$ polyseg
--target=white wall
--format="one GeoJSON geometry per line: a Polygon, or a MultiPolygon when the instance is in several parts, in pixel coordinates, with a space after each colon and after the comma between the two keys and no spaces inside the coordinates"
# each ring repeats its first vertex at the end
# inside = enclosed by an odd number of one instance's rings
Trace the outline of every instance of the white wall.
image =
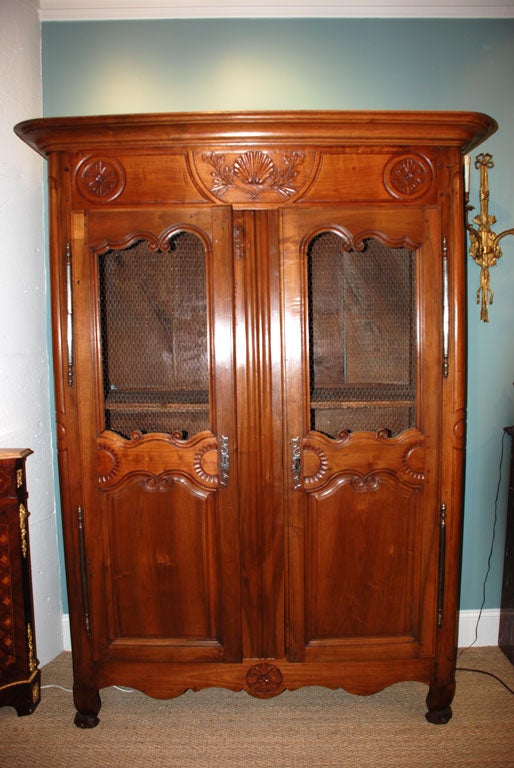
{"type": "Polygon", "coordinates": [[[57,544],[56,515],[49,387],[45,242],[43,219],[43,161],[13,134],[13,125],[24,119],[42,114],[41,83],[41,36],[36,0],[0,0],[0,317],[0,448],[31,448],[35,453],[26,460],[30,515],[29,530],[31,544],[37,652],[42,665],[53,658],[62,650],[61,598],[57,544]]]}

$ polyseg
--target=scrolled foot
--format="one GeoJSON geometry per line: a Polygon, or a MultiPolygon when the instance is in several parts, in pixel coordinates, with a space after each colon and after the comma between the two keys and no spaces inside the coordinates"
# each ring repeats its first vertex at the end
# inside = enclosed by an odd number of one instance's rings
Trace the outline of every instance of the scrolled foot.
{"type": "Polygon", "coordinates": [[[447,723],[451,719],[452,715],[452,711],[451,707],[447,707],[440,710],[428,710],[425,716],[428,722],[432,724],[438,725],[442,725],[447,723]]]}
{"type": "Polygon", "coordinates": [[[98,714],[101,708],[101,701],[98,689],[79,685],[74,685],[74,703],[77,711],[74,720],[75,725],[79,728],[84,729],[90,729],[96,727],[99,722],[98,714]]]}
{"type": "Polygon", "coordinates": [[[451,703],[453,699],[455,691],[455,682],[453,681],[447,685],[443,686],[434,685],[430,686],[426,701],[428,710],[425,716],[428,722],[437,725],[445,724],[451,719],[452,715],[451,703]]]}
{"type": "Polygon", "coordinates": [[[97,716],[85,713],[77,712],[74,719],[74,723],[78,728],[85,729],[89,729],[93,728],[97,726],[99,722],[99,718],[97,716]]]}

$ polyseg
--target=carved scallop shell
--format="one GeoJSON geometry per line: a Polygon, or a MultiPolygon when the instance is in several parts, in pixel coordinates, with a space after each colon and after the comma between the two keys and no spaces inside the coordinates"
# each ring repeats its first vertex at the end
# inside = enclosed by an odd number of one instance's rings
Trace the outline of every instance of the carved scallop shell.
{"type": "Polygon", "coordinates": [[[207,454],[212,452],[217,461],[217,443],[206,443],[195,453],[193,461],[195,471],[200,478],[205,482],[211,484],[215,484],[218,480],[217,474],[212,474],[207,471],[204,466],[204,458],[207,454]]]}
{"type": "Polygon", "coordinates": [[[423,443],[419,442],[408,446],[407,449],[402,457],[402,463],[405,474],[417,482],[422,482],[424,479],[424,448],[423,443]]]}
{"type": "Polygon", "coordinates": [[[119,459],[115,452],[111,451],[109,446],[99,443],[97,457],[98,465],[98,479],[100,484],[105,484],[110,482],[115,476],[119,469],[119,459]]]}
{"type": "Polygon", "coordinates": [[[261,185],[274,173],[274,165],[271,159],[266,153],[259,151],[248,151],[238,157],[233,164],[233,172],[239,177],[242,182],[252,185],[261,185]]]}
{"type": "Polygon", "coordinates": [[[310,452],[310,456],[305,455],[305,462],[309,459],[313,459],[312,464],[317,469],[310,475],[304,477],[305,486],[307,486],[319,483],[327,473],[329,468],[328,458],[325,452],[321,449],[307,443],[304,447],[304,453],[310,452]]]}

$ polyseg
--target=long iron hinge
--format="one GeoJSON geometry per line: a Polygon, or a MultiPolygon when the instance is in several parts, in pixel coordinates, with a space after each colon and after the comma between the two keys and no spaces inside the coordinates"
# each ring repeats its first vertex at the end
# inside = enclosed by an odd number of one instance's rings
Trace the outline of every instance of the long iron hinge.
{"type": "Polygon", "coordinates": [[[442,239],[442,268],[443,290],[443,312],[442,317],[443,329],[443,366],[442,370],[444,378],[447,378],[449,373],[449,293],[448,270],[448,249],[446,236],[442,239]]]}
{"type": "Polygon", "coordinates": [[[72,255],[70,242],[66,243],[65,258],[66,282],[66,337],[67,359],[67,382],[69,387],[73,386],[73,372],[74,362],[73,339],[73,311],[72,288],[72,255]]]}
{"type": "Polygon", "coordinates": [[[443,502],[440,509],[439,532],[439,552],[438,575],[437,608],[437,627],[441,629],[443,621],[443,614],[445,579],[446,540],[446,506],[443,502]]]}
{"type": "Polygon", "coordinates": [[[79,557],[80,573],[82,593],[84,616],[86,629],[89,635],[90,629],[90,615],[89,600],[87,584],[87,564],[85,540],[84,519],[83,511],[81,505],[77,509],[78,532],[79,550],[79,557]]]}

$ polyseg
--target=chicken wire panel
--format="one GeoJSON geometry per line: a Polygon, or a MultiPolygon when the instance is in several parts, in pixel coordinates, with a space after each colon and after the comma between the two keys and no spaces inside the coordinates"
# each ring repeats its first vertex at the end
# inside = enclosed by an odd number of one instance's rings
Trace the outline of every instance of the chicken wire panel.
{"type": "Polygon", "coordinates": [[[342,431],[385,430],[394,435],[415,424],[416,356],[415,253],[408,248],[393,248],[374,238],[365,239],[363,250],[348,249],[341,237],[334,232],[323,232],[312,239],[308,252],[310,392],[311,398],[311,428],[335,437],[342,431]]]}
{"type": "Polygon", "coordinates": [[[143,239],[123,249],[109,250],[99,257],[99,274],[105,427],[126,436],[137,430],[146,433],[154,432],[179,433],[185,438],[210,427],[208,331],[206,283],[206,255],[204,245],[199,237],[189,231],[172,235],[167,242],[168,247],[159,250],[143,239]]]}

